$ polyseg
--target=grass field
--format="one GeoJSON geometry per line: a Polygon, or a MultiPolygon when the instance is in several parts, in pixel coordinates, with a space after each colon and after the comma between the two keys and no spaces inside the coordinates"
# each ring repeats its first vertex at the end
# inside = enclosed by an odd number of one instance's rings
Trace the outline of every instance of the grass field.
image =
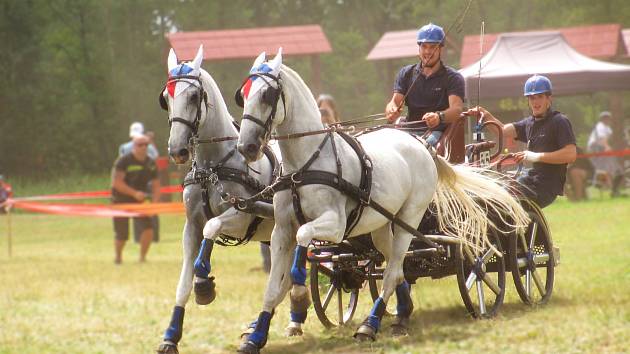
{"type": "MultiPolygon", "coordinates": [[[[588,202],[573,204],[560,200],[545,210],[551,226],[555,243],[561,250],[561,265],[557,268],[554,295],[546,307],[530,308],[520,303],[510,279],[504,306],[496,319],[483,321],[472,320],[466,315],[454,278],[438,280],[420,280],[412,294],[416,308],[412,316],[410,336],[392,340],[388,328],[392,318],[386,318],[377,343],[355,344],[350,335],[369,310],[366,291],[350,328],[325,330],[311,310],[303,338],[284,338],[283,330],[288,320],[288,303],[277,308],[265,353],[420,353],[483,352],[576,353],[627,352],[630,347],[630,200],[595,199],[588,202]]],[[[152,247],[147,264],[138,264],[138,246],[130,241],[125,250],[122,266],[114,266],[111,221],[105,218],[68,217],[33,214],[15,214],[11,217],[13,240],[13,256],[7,257],[7,215],[0,215],[0,353],[151,353],[158,346],[170,318],[180,268],[182,215],[161,217],[161,242],[152,247]]],[[[238,248],[214,248],[213,271],[217,279],[218,298],[205,308],[189,301],[180,348],[180,353],[219,353],[234,352],[239,342],[238,336],[246,323],[254,319],[259,311],[266,278],[261,271],[249,270],[260,265],[258,246],[254,244],[238,248]]]]}

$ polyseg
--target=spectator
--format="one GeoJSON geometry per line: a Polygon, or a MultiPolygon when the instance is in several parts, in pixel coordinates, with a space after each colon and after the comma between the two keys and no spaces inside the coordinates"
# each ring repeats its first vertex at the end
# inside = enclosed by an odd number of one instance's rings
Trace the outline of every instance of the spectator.
{"type": "MultiPolygon", "coordinates": [[[[587,149],[591,153],[597,153],[601,152],[612,151],[611,142],[613,131],[611,126],[613,115],[607,111],[602,111],[599,116],[599,121],[593,129],[589,137],[587,149]]],[[[608,175],[607,179],[611,185],[611,196],[616,197],[620,195],[620,188],[623,181],[623,171],[616,156],[597,156],[591,158],[591,162],[597,171],[603,171],[608,175]]]]}
{"type": "MultiPolygon", "coordinates": [[[[154,143],[154,137],[155,135],[153,131],[148,131],[144,134],[144,125],[139,122],[135,122],[130,125],[129,135],[132,140],[119,146],[119,156],[121,156],[131,152],[133,145],[133,138],[145,134],[149,139],[148,156],[155,161],[159,157],[159,153],[154,143]]],[[[153,242],[159,242],[159,217],[155,215],[152,216],[153,230],[153,242]]],[[[140,234],[139,229],[134,228],[134,242],[139,243],[140,241],[140,234]]],[[[150,182],[145,192],[151,197],[151,193],[152,187],[150,182]]]]}
{"type": "Polygon", "coordinates": [[[7,208],[3,203],[12,196],[12,186],[4,181],[4,176],[0,174],[0,213],[6,213],[7,208]]]}
{"type": "MultiPolygon", "coordinates": [[[[565,193],[570,200],[575,201],[585,200],[588,199],[586,188],[588,186],[588,182],[593,178],[594,172],[594,167],[588,158],[577,158],[575,162],[567,166],[567,183],[569,188],[565,188],[565,193]]],[[[585,153],[582,149],[577,147],[577,155],[585,153]]]]}
{"type": "Polygon", "coordinates": [[[322,123],[329,125],[339,123],[340,119],[336,108],[336,104],[334,99],[331,95],[327,94],[321,94],[317,99],[317,105],[320,110],[322,123]]]}
{"type": "MultiPolygon", "coordinates": [[[[131,152],[133,145],[133,138],[140,135],[144,135],[145,133],[143,124],[139,122],[135,122],[130,125],[129,132],[129,136],[131,140],[119,146],[119,156],[125,155],[127,153],[131,152]]],[[[151,134],[150,139],[150,144],[148,148],[148,155],[151,159],[155,160],[159,155],[154,143],[153,144],[154,132],[147,132],[147,135],[151,134]]]]}
{"type": "MultiPolygon", "coordinates": [[[[147,154],[149,139],[143,135],[136,135],[133,139],[132,151],[121,156],[115,161],[112,173],[112,203],[143,203],[147,195],[146,191],[148,183],[152,182],[152,198],[155,203],[159,200],[160,186],[155,163],[147,154]]],[[[135,217],[134,222],[134,229],[140,230],[140,254],[139,261],[144,262],[153,237],[153,227],[151,217],[135,217]]],[[[122,261],[122,252],[129,235],[129,218],[116,216],[113,220],[115,235],[115,263],[119,265],[122,261]]]]}
{"type": "Polygon", "coordinates": [[[155,133],[152,131],[146,131],[145,135],[149,138],[149,141],[148,156],[154,160],[156,160],[159,156],[159,152],[155,143],[155,133]]]}

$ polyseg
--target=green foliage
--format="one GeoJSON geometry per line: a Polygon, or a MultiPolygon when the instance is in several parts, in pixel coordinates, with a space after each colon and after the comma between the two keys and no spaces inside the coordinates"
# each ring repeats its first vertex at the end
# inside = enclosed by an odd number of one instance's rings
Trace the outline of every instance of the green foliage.
{"type": "MultiPolygon", "coordinates": [[[[348,119],[382,111],[390,97],[394,76],[401,65],[412,63],[415,59],[369,62],[364,58],[385,31],[417,28],[430,21],[452,28],[448,35],[459,44],[465,35],[478,33],[480,20],[486,20],[486,32],[490,33],[603,23],[620,23],[626,27],[630,18],[630,2],[622,0],[591,1],[583,0],[554,0],[506,1],[474,0],[463,22],[455,27],[453,20],[464,8],[468,0],[427,1],[393,0],[364,1],[358,0],[273,0],[253,2],[242,0],[198,1],[137,0],[133,1],[97,0],[0,0],[0,40],[2,44],[0,73],[4,80],[0,96],[0,173],[10,176],[77,170],[99,173],[108,169],[116,154],[117,146],[127,140],[127,128],[132,121],[143,121],[148,129],[155,130],[159,151],[165,154],[168,126],[156,102],[156,96],[165,79],[165,57],[169,46],[163,36],[173,30],[187,31],[310,24],[321,24],[333,48],[333,52],[321,56],[322,91],[330,92],[337,98],[343,118],[348,119]]],[[[251,59],[204,63],[221,87],[234,116],[241,116],[231,101],[232,94],[247,73],[251,59]]],[[[557,106],[568,107],[573,115],[585,119],[578,126],[579,134],[588,134],[596,110],[606,107],[605,96],[597,98],[558,100],[557,106]]],[[[300,73],[308,84],[312,86],[311,57],[287,57],[286,62],[300,73]]],[[[451,50],[446,64],[457,66],[459,54],[451,50]]],[[[630,100],[624,100],[625,108],[630,108],[630,100]]]]}

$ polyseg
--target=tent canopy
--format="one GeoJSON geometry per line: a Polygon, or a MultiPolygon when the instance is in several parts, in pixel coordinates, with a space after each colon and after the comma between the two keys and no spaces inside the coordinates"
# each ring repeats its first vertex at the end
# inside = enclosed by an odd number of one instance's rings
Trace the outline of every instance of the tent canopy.
{"type": "Polygon", "coordinates": [[[481,60],[460,70],[466,81],[466,95],[469,99],[477,96],[479,68],[481,63],[481,98],[496,98],[521,96],[524,82],[530,75],[537,74],[548,76],[552,82],[554,95],[569,95],[599,91],[620,90],[630,90],[630,65],[615,64],[592,59],[579,53],[570,46],[560,32],[512,33],[500,35],[492,48],[481,60]]]}

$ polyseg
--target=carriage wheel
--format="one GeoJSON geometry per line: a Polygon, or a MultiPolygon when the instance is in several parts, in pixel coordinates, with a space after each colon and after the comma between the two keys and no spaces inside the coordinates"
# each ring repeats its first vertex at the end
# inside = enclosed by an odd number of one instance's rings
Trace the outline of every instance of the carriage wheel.
{"type": "MultiPolygon", "coordinates": [[[[471,315],[475,318],[490,318],[495,316],[503,302],[505,291],[505,257],[496,254],[496,252],[490,248],[485,249],[479,256],[475,256],[468,247],[459,246],[456,253],[457,258],[459,262],[457,272],[457,279],[460,293],[466,308],[471,315]]],[[[500,240],[496,230],[490,229],[488,237],[490,241],[499,252],[503,252],[500,240]]]]}
{"type": "Polygon", "coordinates": [[[310,286],[314,309],[321,323],[328,328],[344,325],[348,323],[352,318],[357,306],[359,295],[359,288],[348,289],[349,291],[343,288],[342,272],[335,267],[333,263],[327,263],[314,261],[311,262],[310,279],[310,286]]]}
{"type": "Polygon", "coordinates": [[[511,258],[510,262],[515,286],[520,297],[523,302],[529,305],[541,305],[546,303],[551,296],[553,288],[554,278],[554,257],[553,248],[548,228],[541,215],[535,211],[527,211],[532,220],[525,231],[518,234],[510,239],[510,248],[508,253],[511,258]]]}
{"type": "MultiPolygon", "coordinates": [[[[368,268],[368,282],[370,294],[373,302],[380,296],[380,290],[382,286],[382,283],[384,267],[377,267],[374,261],[370,261],[368,268]]],[[[385,316],[396,316],[396,304],[397,303],[395,293],[388,301],[386,309],[384,313],[385,316]]]]}

